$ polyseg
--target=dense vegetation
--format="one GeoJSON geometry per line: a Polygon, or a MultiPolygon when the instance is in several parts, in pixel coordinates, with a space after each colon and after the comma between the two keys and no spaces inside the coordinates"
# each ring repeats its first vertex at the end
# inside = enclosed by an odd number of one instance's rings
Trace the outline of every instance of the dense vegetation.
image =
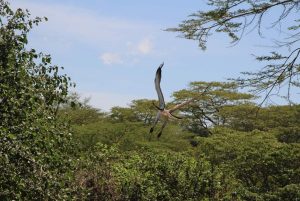
{"type": "Polygon", "coordinates": [[[170,123],[159,140],[149,136],[149,129],[156,112],[151,100],[133,100],[128,107],[114,107],[108,114],[88,105],[88,101],[80,101],[78,94],[69,94],[70,79],[65,75],[59,73],[59,67],[51,64],[51,57],[26,48],[28,31],[43,19],[39,18],[31,19],[29,12],[19,9],[13,12],[7,3],[0,0],[1,27],[0,32],[0,103],[0,200],[179,200],[284,200],[289,201],[300,199],[300,105],[258,107],[254,102],[256,97],[250,94],[240,92],[235,82],[191,82],[189,88],[174,92],[174,100],[171,104],[175,104],[189,98],[196,98],[194,103],[182,110],[177,116],[182,116],[184,120],[177,120],[170,123]],[[208,91],[201,96],[197,95],[205,89],[208,91]]]}
{"type": "MultiPolygon", "coordinates": [[[[154,139],[148,141],[149,124],[144,119],[148,112],[153,113],[154,110],[137,110],[137,104],[147,104],[153,102],[149,100],[136,100],[127,108],[113,108],[110,114],[104,114],[89,107],[70,108],[62,110],[63,114],[67,115],[72,123],[74,137],[78,140],[84,159],[84,170],[80,170],[82,188],[87,188],[90,192],[91,199],[100,199],[104,198],[112,200],[240,200],[294,200],[300,196],[300,129],[299,125],[300,109],[299,105],[291,106],[272,106],[265,108],[261,108],[257,115],[255,105],[247,103],[231,105],[230,109],[226,107],[225,117],[229,120],[209,128],[204,127],[196,132],[194,127],[190,130],[185,121],[189,122],[192,117],[181,113],[186,119],[182,122],[174,122],[167,127],[160,140],[154,139]],[[70,112],[77,115],[68,116],[70,112]],[[81,122],[82,116],[86,120],[81,122]],[[209,129],[208,133],[204,129],[209,129]],[[98,114],[98,118],[94,117],[98,114]]],[[[212,115],[216,119],[224,117],[224,113],[220,111],[212,115]]]]}

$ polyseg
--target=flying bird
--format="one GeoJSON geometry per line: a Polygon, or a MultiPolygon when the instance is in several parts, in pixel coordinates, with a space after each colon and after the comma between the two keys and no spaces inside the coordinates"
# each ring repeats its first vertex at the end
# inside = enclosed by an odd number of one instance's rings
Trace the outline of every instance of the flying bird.
{"type": "Polygon", "coordinates": [[[170,109],[166,109],[165,107],[165,103],[163,94],[160,85],[162,68],[164,64],[163,62],[158,68],[156,72],[155,80],[154,80],[156,92],[157,92],[159,102],[159,106],[156,106],[153,102],[154,106],[158,109],[158,112],[156,118],[152,127],[151,128],[149,133],[151,134],[154,130],[154,129],[160,119],[161,120],[163,121],[163,124],[157,136],[158,139],[161,135],[163,130],[167,124],[169,120],[174,118],[181,119],[173,114],[172,113],[179,109],[195,100],[195,98],[193,98],[187,101],[180,104],[176,105],[170,109]]]}

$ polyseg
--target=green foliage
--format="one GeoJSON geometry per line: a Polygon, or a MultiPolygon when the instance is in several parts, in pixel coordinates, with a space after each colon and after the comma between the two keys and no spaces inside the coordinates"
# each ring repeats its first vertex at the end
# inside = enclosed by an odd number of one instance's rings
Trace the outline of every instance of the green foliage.
{"type": "Polygon", "coordinates": [[[138,100],[133,100],[129,106],[130,107],[123,108],[125,107],[112,107],[110,117],[113,121],[118,122],[131,121],[142,122],[146,125],[147,125],[151,124],[154,119],[156,112],[154,109],[153,103],[155,102],[154,100],[140,99],[138,100]]]}
{"type": "Polygon", "coordinates": [[[264,110],[262,108],[258,114],[257,112],[259,108],[253,103],[245,103],[243,104],[228,106],[223,107],[220,113],[221,116],[225,119],[226,119],[224,126],[226,126],[233,129],[241,131],[251,131],[257,129],[266,129],[266,127],[260,127],[259,125],[265,126],[266,125],[262,123],[265,119],[260,117],[258,121],[258,116],[262,116],[261,115],[264,110]]]}
{"type": "Polygon", "coordinates": [[[201,10],[190,15],[188,19],[179,24],[177,28],[169,28],[167,31],[179,32],[182,37],[191,40],[197,40],[201,49],[206,50],[208,39],[214,33],[222,33],[227,34],[233,44],[237,44],[243,37],[247,37],[246,33],[250,31],[257,30],[258,35],[262,37],[264,32],[266,32],[263,38],[271,40],[274,44],[274,50],[268,55],[256,56],[257,61],[264,63],[264,67],[260,70],[255,72],[242,72],[243,76],[232,80],[237,82],[241,87],[246,87],[256,94],[266,91],[265,97],[262,102],[263,103],[272,95],[277,94],[281,91],[287,92],[283,96],[290,101],[293,86],[294,87],[300,87],[299,78],[299,61],[300,49],[298,46],[300,34],[299,30],[300,29],[298,16],[293,12],[297,13],[299,1],[285,0],[287,1],[269,0],[260,0],[262,1],[250,0],[246,1],[242,0],[208,0],[207,2],[209,9],[205,11],[201,10]],[[285,32],[289,37],[280,37],[280,34],[274,37],[274,31],[281,33],[285,32]]]}
{"type": "Polygon", "coordinates": [[[202,199],[209,196],[208,193],[210,176],[209,169],[209,164],[204,160],[195,161],[195,159],[179,154],[170,153],[160,154],[142,149],[143,155],[138,153],[132,154],[121,161],[117,166],[117,175],[123,188],[122,187],[123,200],[179,200],[188,199],[193,200],[198,199],[202,199]]]}
{"type": "Polygon", "coordinates": [[[117,107],[113,107],[111,110],[111,116],[110,114],[111,120],[112,120],[116,122],[134,121],[137,121],[136,117],[133,110],[130,108],[117,107]]]}
{"type": "MultiPolygon", "coordinates": [[[[223,88],[219,91],[208,90],[201,101],[211,101],[211,95],[216,100],[224,101],[220,106],[218,115],[227,119],[223,126],[215,126],[210,129],[212,134],[208,137],[203,137],[184,131],[175,122],[168,125],[161,139],[148,141],[147,135],[149,128],[142,120],[128,121],[120,121],[110,120],[111,116],[103,117],[103,119],[93,123],[84,125],[78,125],[74,126],[75,136],[79,136],[81,142],[90,139],[86,146],[93,149],[85,149],[84,156],[91,156],[95,154],[96,161],[92,158],[87,158],[82,162],[92,166],[83,177],[93,181],[93,187],[81,186],[82,190],[96,199],[111,200],[200,200],[283,200],[298,198],[299,178],[300,147],[294,141],[298,123],[298,106],[273,106],[261,109],[256,113],[258,106],[240,97],[253,97],[233,92],[232,100],[223,97],[231,97],[228,92],[222,92],[223,88]],[[104,157],[107,162],[97,162],[102,160],[99,156],[104,157]],[[102,147],[100,152],[94,150],[98,146],[102,147]],[[287,140],[283,143],[283,134],[287,140]]],[[[195,93],[184,90],[179,93],[184,97],[192,98],[195,93]]]]}
{"type": "MultiPolygon", "coordinates": [[[[265,17],[266,12],[272,12],[273,14],[274,21],[266,23],[271,24],[273,29],[274,29],[291,14],[293,10],[297,11],[298,1],[276,1],[278,0],[272,1],[268,0],[256,1],[252,0],[248,1],[236,0],[209,0],[207,3],[210,9],[206,11],[199,11],[190,15],[188,20],[184,20],[177,28],[169,28],[167,31],[180,32],[184,38],[199,41],[199,46],[205,50],[208,37],[214,32],[227,34],[232,41],[232,43],[236,43],[244,36],[243,34],[245,31],[253,29],[253,26],[258,29],[258,34],[261,35],[263,29],[262,22],[265,17]],[[281,12],[276,12],[276,8],[285,7],[281,12]]],[[[289,43],[290,45],[297,42],[299,40],[292,40],[299,37],[299,32],[291,37],[284,40],[282,45],[289,43]]],[[[287,30],[294,31],[299,30],[299,19],[296,19],[293,26],[285,27],[287,30]]]]}
{"type": "Polygon", "coordinates": [[[206,131],[209,127],[221,125],[226,125],[228,120],[228,116],[223,114],[228,114],[228,110],[238,105],[245,104],[249,104],[249,101],[254,98],[251,94],[241,93],[237,91],[237,86],[235,83],[217,82],[192,82],[189,89],[185,90],[175,91],[173,95],[175,98],[175,103],[182,102],[188,98],[193,98],[196,100],[188,106],[181,110],[185,117],[183,122],[183,126],[187,129],[202,136],[206,136],[210,133],[206,131]]]}
{"type": "Polygon", "coordinates": [[[42,21],[41,17],[30,19],[30,12],[19,9],[15,11],[11,10],[7,2],[0,0],[0,22],[1,26],[0,31],[0,100],[1,104],[0,111],[0,200],[50,200],[65,199],[68,192],[68,178],[66,173],[72,168],[72,162],[69,154],[69,132],[68,126],[58,120],[56,116],[57,110],[60,103],[64,102],[67,94],[70,80],[66,75],[59,74],[59,67],[51,65],[51,57],[42,53],[38,53],[33,49],[27,50],[26,47],[28,33],[32,27],[42,21]]]}
{"type": "Polygon", "coordinates": [[[299,124],[299,105],[289,106],[272,106],[261,108],[253,104],[243,104],[232,107],[223,109],[222,115],[227,118],[227,126],[236,130],[245,131],[251,131],[256,129],[265,131],[283,127],[284,128],[297,127],[299,124]]]}
{"type": "Polygon", "coordinates": [[[299,178],[300,178],[299,170],[300,164],[300,146],[297,144],[284,144],[277,141],[276,133],[255,131],[249,133],[237,132],[232,130],[218,129],[214,131],[215,135],[209,138],[199,138],[199,153],[205,153],[211,163],[218,167],[226,167],[226,169],[231,171],[237,181],[239,181],[241,185],[236,190],[238,194],[237,195],[243,200],[281,200],[285,199],[285,194],[290,189],[292,198],[297,198],[297,187],[300,182],[299,178]]]}
{"type": "Polygon", "coordinates": [[[171,152],[158,152],[143,148],[138,151],[133,151],[122,153],[114,146],[110,147],[100,144],[96,144],[94,151],[90,153],[89,157],[84,159],[84,162],[78,171],[81,172],[77,182],[81,184],[81,190],[85,193],[89,200],[230,200],[231,190],[228,186],[231,176],[223,174],[217,170],[211,173],[211,164],[203,157],[196,159],[188,155],[171,152]],[[90,174],[83,174],[87,172],[90,174]]]}
{"type": "Polygon", "coordinates": [[[259,112],[257,116],[256,122],[257,126],[260,130],[273,128],[280,127],[292,127],[299,126],[300,120],[300,109],[299,105],[289,106],[285,105],[287,106],[272,106],[264,108],[262,108],[259,112]]]}
{"type": "Polygon", "coordinates": [[[185,133],[181,131],[180,127],[170,124],[166,129],[160,140],[153,139],[149,142],[149,126],[145,126],[140,122],[125,122],[121,123],[115,122],[111,122],[106,120],[102,120],[94,123],[83,125],[77,125],[73,126],[74,137],[79,141],[79,148],[84,150],[88,150],[93,147],[96,143],[100,142],[104,144],[109,145],[118,144],[119,148],[124,151],[137,150],[142,147],[155,148],[163,151],[168,150],[179,151],[187,151],[191,149],[188,139],[193,135],[189,133],[185,133]]]}
{"type": "Polygon", "coordinates": [[[181,121],[181,125],[188,130],[201,136],[207,136],[212,133],[206,129],[216,126],[225,126],[236,130],[245,131],[251,131],[256,129],[261,130],[268,130],[281,127],[294,127],[299,125],[300,114],[299,109],[299,105],[287,106],[270,106],[261,108],[251,101],[255,98],[253,95],[239,92],[237,84],[230,82],[192,82],[189,89],[186,89],[174,92],[173,96],[175,97],[175,103],[179,103],[184,101],[188,98],[193,98],[196,100],[188,106],[182,109],[181,112],[184,117],[183,121],[181,121]]]}
{"type": "Polygon", "coordinates": [[[67,96],[67,102],[61,105],[59,111],[58,109],[58,114],[59,118],[70,123],[72,125],[79,125],[88,124],[96,122],[98,122],[105,117],[106,114],[98,109],[92,107],[88,105],[89,99],[84,99],[82,103],[79,96],[77,93],[72,93],[67,96]]]}
{"type": "MultiPolygon", "coordinates": [[[[257,114],[258,106],[250,102],[252,95],[238,92],[236,83],[207,82],[192,82],[189,90],[183,90],[174,93],[175,104],[193,98],[194,103],[182,110],[180,115],[187,117],[180,126],[178,121],[170,122],[159,140],[149,137],[149,125],[153,121],[156,111],[151,100],[134,100],[127,108],[115,107],[107,114],[89,106],[87,100],[82,102],[77,94],[68,94],[71,79],[64,75],[59,74],[59,67],[51,65],[51,56],[26,49],[28,34],[33,25],[37,24],[43,19],[39,18],[31,19],[28,11],[18,10],[12,11],[4,0],[0,0],[0,104],[0,200],[225,200],[279,200],[296,200],[300,198],[300,180],[299,105],[262,107],[257,114]],[[210,131],[203,138],[198,134],[206,131],[210,131]],[[71,131],[75,137],[71,138],[71,131]]],[[[206,13],[213,19],[226,16],[226,11],[206,13]]],[[[238,24],[226,24],[232,28],[237,28],[238,24]]],[[[275,54],[272,60],[281,56],[275,54]]]]}
{"type": "Polygon", "coordinates": [[[155,140],[147,141],[145,137],[149,128],[141,122],[119,122],[110,121],[108,116],[101,121],[76,127],[76,135],[81,136],[83,141],[91,132],[95,136],[88,147],[95,147],[96,142],[105,143],[96,145],[102,147],[100,152],[92,148],[83,155],[91,157],[94,153],[97,159],[87,158],[88,162],[82,162],[92,166],[83,177],[93,181],[93,187],[81,186],[82,190],[96,199],[111,200],[183,200],[280,200],[295,199],[299,197],[298,190],[299,186],[300,148],[296,143],[287,144],[280,141],[279,134],[290,131],[297,133],[297,129],[287,128],[282,128],[283,124],[291,126],[297,124],[297,107],[281,106],[265,108],[261,108],[257,118],[247,119],[246,113],[251,109],[258,109],[254,104],[231,105],[235,112],[229,111],[221,114],[228,118],[226,127],[215,126],[211,129],[212,135],[208,137],[200,137],[189,132],[184,133],[182,129],[174,123],[169,125],[159,141],[155,140]],[[246,121],[246,125],[253,125],[247,132],[236,131],[235,127],[239,118],[246,121]],[[104,157],[107,162],[98,162],[104,160],[98,156],[104,157]],[[287,121],[283,121],[286,117],[290,117],[287,121]],[[234,116],[236,123],[232,124],[234,116]],[[258,128],[265,131],[254,130],[258,128]]]}
{"type": "Polygon", "coordinates": [[[279,128],[278,130],[277,137],[278,141],[286,143],[300,143],[300,128],[298,127],[290,127],[288,128],[279,128]]]}
{"type": "Polygon", "coordinates": [[[91,152],[88,152],[81,157],[77,166],[75,174],[75,180],[73,184],[77,190],[75,194],[73,194],[72,199],[79,200],[118,200],[120,192],[119,187],[112,173],[113,162],[116,162],[120,156],[118,150],[113,146],[109,147],[100,143],[99,143],[92,147],[91,152]]]}
{"type": "Polygon", "coordinates": [[[133,100],[131,104],[130,103],[130,108],[133,110],[137,120],[140,121],[142,121],[145,125],[149,125],[150,124],[154,121],[154,117],[156,116],[156,110],[154,110],[153,103],[156,101],[144,99],[139,99],[141,100],[133,100]]]}

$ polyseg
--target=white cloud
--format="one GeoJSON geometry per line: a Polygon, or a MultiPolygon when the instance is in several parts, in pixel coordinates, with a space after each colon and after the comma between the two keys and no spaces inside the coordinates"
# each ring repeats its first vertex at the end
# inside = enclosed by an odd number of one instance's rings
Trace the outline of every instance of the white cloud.
{"type": "Polygon", "coordinates": [[[145,37],[141,40],[137,42],[133,43],[135,42],[128,41],[126,44],[127,48],[128,48],[128,52],[132,55],[147,55],[151,53],[153,49],[153,43],[150,39],[145,37]]]}
{"type": "Polygon", "coordinates": [[[123,62],[119,54],[113,53],[106,52],[108,53],[103,53],[100,57],[101,61],[105,64],[109,65],[114,64],[118,64],[123,63],[123,62]]]}
{"type": "Polygon", "coordinates": [[[140,59],[139,57],[142,55],[148,55],[152,52],[153,48],[153,44],[151,40],[149,38],[145,38],[135,43],[129,41],[124,45],[126,46],[123,52],[118,54],[116,53],[108,52],[101,54],[100,58],[103,63],[107,65],[116,64],[126,63],[135,64],[139,63],[140,59]]]}
{"type": "Polygon", "coordinates": [[[153,29],[152,25],[146,24],[141,21],[135,21],[118,18],[114,18],[101,15],[95,13],[90,10],[73,6],[54,3],[48,3],[33,1],[16,0],[10,4],[14,7],[28,8],[33,16],[47,16],[49,21],[41,24],[40,28],[36,30],[39,34],[52,40],[74,41],[96,45],[103,47],[103,45],[114,45],[118,47],[123,41],[127,41],[130,38],[138,38],[142,32],[147,33],[151,32],[153,29]]]}
{"type": "Polygon", "coordinates": [[[32,14],[32,16],[46,16],[50,21],[41,24],[38,29],[34,29],[34,48],[41,48],[43,52],[48,47],[50,53],[57,52],[65,55],[82,45],[90,47],[99,52],[93,55],[100,55],[100,59],[105,65],[122,64],[120,63],[135,64],[139,62],[141,56],[149,55],[153,53],[153,41],[149,38],[155,34],[158,28],[153,25],[144,22],[140,20],[128,20],[120,18],[115,18],[104,16],[87,9],[68,5],[69,4],[47,3],[40,1],[20,0],[16,0],[11,4],[16,7],[28,8],[32,14]],[[124,44],[124,41],[131,41],[129,42],[124,44]]]}
{"type": "Polygon", "coordinates": [[[145,38],[147,39],[142,39],[144,40],[140,41],[137,47],[138,51],[143,54],[149,54],[151,51],[153,47],[153,45],[151,41],[149,40],[151,39],[145,38]]]}

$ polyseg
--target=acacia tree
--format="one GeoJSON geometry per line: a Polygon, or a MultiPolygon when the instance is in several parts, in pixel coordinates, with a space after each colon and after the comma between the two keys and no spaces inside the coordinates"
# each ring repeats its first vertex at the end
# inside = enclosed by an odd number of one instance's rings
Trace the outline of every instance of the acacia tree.
{"type": "Polygon", "coordinates": [[[175,98],[175,103],[183,102],[188,98],[193,98],[196,100],[188,106],[190,107],[184,107],[181,111],[185,116],[183,123],[184,127],[193,132],[197,133],[201,135],[207,135],[208,128],[213,126],[224,125],[229,124],[230,118],[229,111],[232,111],[232,108],[242,104],[250,104],[250,100],[254,98],[254,96],[250,94],[237,92],[237,85],[232,82],[191,82],[189,89],[186,89],[175,92],[173,95],[175,98]]]}
{"type": "Polygon", "coordinates": [[[134,112],[136,116],[136,117],[139,121],[143,121],[144,124],[147,125],[151,124],[153,121],[156,115],[156,111],[152,109],[154,108],[153,103],[156,101],[152,100],[143,99],[139,99],[137,100],[133,100],[131,104],[130,103],[130,107],[134,112]]]}
{"type": "Polygon", "coordinates": [[[110,118],[115,121],[120,122],[128,121],[137,122],[142,122],[146,125],[147,125],[151,124],[154,118],[155,118],[156,112],[154,109],[153,103],[155,103],[155,100],[141,99],[137,99],[139,100],[133,100],[129,105],[129,107],[114,107],[111,109],[110,118]]]}
{"type": "Polygon", "coordinates": [[[208,39],[214,32],[227,34],[231,39],[234,44],[243,38],[245,32],[248,32],[256,29],[261,37],[266,27],[274,29],[271,31],[280,31],[287,36],[280,39],[276,39],[274,50],[268,55],[256,56],[256,60],[267,63],[259,72],[243,72],[241,77],[234,79],[243,87],[250,87],[254,93],[267,92],[262,104],[273,92],[279,92],[282,87],[287,88],[287,93],[283,96],[290,101],[292,87],[300,87],[299,77],[300,71],[299,58],[300,50],[299,46],[300,34],[300,20],[297,14],[299,10],[299,0],[212,0],[208,0],[208,4],[212,8],[206,11],[199,11],[190,15],[188,19],[184,21],[176,28],[169,28],[168,31],[178,32],[182,34],[181,36],[187,39],[198,40],[200,46],[204,51],[208,39]],[[273,21],[267,21],[266,15],[273,17],[273,21]],[[292,22],[289,18],[294,18],[292,22]]]}
{"type": "Polygon", "coordinates": [[[0,106],[0,200],[62,200],[63,196],[67,194],[68,188],[63,178],[70,169],[70,159],[68,154],[69,148],[69,135],[68,126],[60,122],[56,115],[60,103],[65,102],[70,84],[70,78],[65,75],[59,73],[60,67],[51,64],[51,57],[42,53],[38,53],[33,49],[27,49],[27,36],[32,27],[39,24],[43,19],[38,17],[32,19],[28,10],[17,9],[16,11],[12,10],[6,1],[0,0],[0,106]]]}

